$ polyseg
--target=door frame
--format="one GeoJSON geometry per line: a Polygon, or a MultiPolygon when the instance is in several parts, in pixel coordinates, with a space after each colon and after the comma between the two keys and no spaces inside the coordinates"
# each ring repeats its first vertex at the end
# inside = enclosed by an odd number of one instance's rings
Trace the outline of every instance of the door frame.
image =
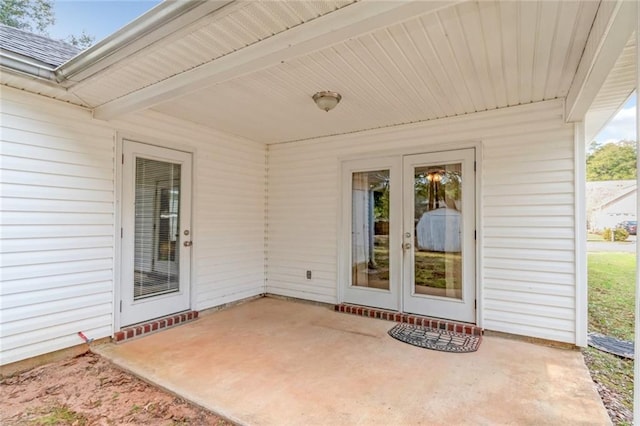
{"type": "MultiPolygon", "coordinates": [[[[476,231],[475,250],[475,288],[476,300],[475,323],[478,327],[484,327],[483,278],[481,272],[484,268],[483,257],[483,202],[483,180],[482,176],[483,164],[483,144],[481,140],[452,141],[442,140],[446,137],[431,138],[427,136],[416,136],[411,138],[414,143],[404,148],[370,151],[363,150],[359,153],[345,155],[337,157],[337,168],[339,175],[337,181],[338,201],[336,234],[337,248],[336,291],[337,303],[345,303],[345,288],[344,277],[350,273],[350,267],[348,263],[350,247],[350,239],[347,238],[349,244],[344,245],[348,223],[344,223],[343,177],[342,173],[343,163],[356,160],[372,160],[384,157],[434,153],[474,148],[476,169],[475,182],[475,227],[476,231]],[[425,138],[433,139],[433,144],[424,144],[425,138]]],[[[400,294],[398,311],[402,312],[404,294],[400,294]]]]}
{"type": "Polygon", "coordinates": [[[113,297],[112,301],[113,307],[112,336],[122,328],[120,305],[122,284],[121,280],[122,264],[122,240],[121,235],[123,212],[122,204],[123,178],[123,156],[125,140],[188,153],[192,155],[191,174],[191,225],[190,229],[192,243],[190,261],[190,298],[189,303],[192,310],[196,305],[197,276],[194,274],[197,269],[197,253],[198,249],[197,236],[197,211],[196,207],[197,187],[197,182],[195,178],[197,171],[197,151],[195,147],[181,142],[169,141],[156,137],[151,137],[142,134],[131,132],[115,131],[114,136],[115,147],[114,166],[114,219],[114,227],[113,231],[114,241],[113,266],[113,297]]]}
{"type": "Polygon", "coordinates": [[[462,150],[440,151],[436,153],[413,154],[403,156],[403,186],[403,233],[410,233],[412,238],[410,242],[410,250],[403,250],[403,310],[407,312],[431,312],[427,315],[457,321],[474,322],[476,318],[474,303],[476,299],[476,277],[475,260],[476,238],[471,239],[471,231],[478,232],[475,228],[475,207],[476,191],[475,178],[476,172],[474,168],[476,152],[473,148],[462,150]],[[460,163],[463,176],[461,203],[463,207],[461,224],[463,233],[461,238],[462,272],[463,279],[462,286],[462,294],[460,298],[451,298],[425,294],[417,296],[415,284],[415,265],[416,253],[415,248],[417,237],[414,221],[415,217],[415,193],[414,180],[415,168],[424,165],[447,165],[460,163]],[[471,251],[475,252],[473,256],[468,256],[471,251]],[[468,282],[467,279],[473,279],[473,283],[468,282]],[[473,292],[473,299],[469,296],[473,292]]]}
{"type": "Polygon", "coordinates": [[[402,177],[402,157],[387,156],[383,157],[343,161],[340,168],[341,178],[341,188],[340,192],[341,204],[341,223],[344,231],[339,240],[339,246],[345,249],[342,261],[346,266],[341,276],[343,300],[350,296],[368,296],[372,302],[386,309],[400,310],[402,303],[401,291],[402,283],[402,262],[398,261],[401,241],[402,217],[402,193],[401,189],[402,177]],[[381,170],[389,168],[391,185],[389,215],[394,220],[390,222],[389,239],[390,285],[388,290],[347,285],[351,280],[351,261],[352,251],[345,248],[351,248],[352,240],[352,190],[347,192],[346,188],[352,188],[352,173],[381,170]]]}

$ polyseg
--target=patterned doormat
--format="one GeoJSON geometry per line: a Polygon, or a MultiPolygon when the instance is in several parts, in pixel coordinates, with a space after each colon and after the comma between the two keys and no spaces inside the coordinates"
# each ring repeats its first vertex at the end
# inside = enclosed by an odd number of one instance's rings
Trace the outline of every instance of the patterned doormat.
{"type": "Polygon", "coordinates": [[[481,336],[461,333],[445,330],[403,323],[399,323],[392,328],[388,333],[390,336],[400,341],[419,347],[441,351],[459,353],[476,352],[481,342],[481,336]]]}
{"type": "Polygon", "coordinates": [[[597,349],[625,358],[634,359],[634,343],[629,341],[622,340],[596,333],[588,333],[588,345],[597,349]]]}

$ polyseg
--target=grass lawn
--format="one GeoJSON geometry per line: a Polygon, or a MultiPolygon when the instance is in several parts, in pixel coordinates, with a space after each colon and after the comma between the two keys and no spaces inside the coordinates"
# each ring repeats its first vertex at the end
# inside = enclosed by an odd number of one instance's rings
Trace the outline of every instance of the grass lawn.
{"type": "Polygon", "coordinates": [[[635,253],[602,253],[588,253],[589,299],[589,330],[626,340],[633,340],[634,328],[635,261],[635,253]]]}
{"type": "MultiPolygon", "coordinates": [[[[635,253],[603,253],[588,253],[589,317],[589,331],[596,332],[626,340],[633,340],[634,328],[635,258],[635,253]]],[[[620,403],[631,411],[633,404],[633,361],[602,352],[588,347],[585,351],[585,359],[594,380],[616,394],[620,403]]],[[[627,424],[622,421],[617,424],[627,424]]]]}
{"type": "MultiPolygon", "coordinates": [[[[415,285],[428,286],[434,288],[447,288],[447,284],[461,285],[462,279],[462,258],[460,253],[448,253],[421,251],[415,251],[415,285]]],[[[375,246],[374,251],[378,278],[382,280],[389,280],[389,251],[387,246],[375,246]]]]}
{"type": "Polygon", "coordinates": [[[588,233],[587,236],[587,241],[604,241],[602,235],[593,233],[588,233]]]}

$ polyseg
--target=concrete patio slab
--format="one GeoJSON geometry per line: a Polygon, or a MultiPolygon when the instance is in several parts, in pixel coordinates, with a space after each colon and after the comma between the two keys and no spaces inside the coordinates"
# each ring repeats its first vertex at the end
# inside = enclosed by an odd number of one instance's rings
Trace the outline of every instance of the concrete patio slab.
{"type": "Polygon", "coordinates": [[[386,333],[395,323],[333,312],[325,307],[270,298],[263,298],[203,316],[197,321],[121,344],[109,344],[96,347],[95,351],[137,375],[241,424],[258,425],[403,425],[418,424],[441,425],[464,424],[611,424],[591,379],[579,351],[553,348],[486,335],[477,352],[468,354],[446,353],[417,348],[392,339],[386,333]]]}

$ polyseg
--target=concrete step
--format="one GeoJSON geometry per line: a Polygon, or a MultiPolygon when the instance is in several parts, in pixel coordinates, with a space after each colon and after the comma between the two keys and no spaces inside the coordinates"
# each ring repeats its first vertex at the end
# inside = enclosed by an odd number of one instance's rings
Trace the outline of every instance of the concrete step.
{"type": "Polygon", "coordinates": [[[113,339],[114,342],[119,343],[148,334],[189,322],[197,319],[199,315],[198,311],[187,311],[181,313],[169,315],[169,316],[158,318],[150,321],[129,326],[115,333],[113,339]]]}
{"type": "Polygon", "coordinates": [[[448,320],[398,312],[363,306],[347,304],[338,304],[334,306],[335,311],[367,317],[375,318],[392,321],[418,325],[444,330],[479,336],[483,335],[483,329],[474,324],[454,322],[448,320]]]}

